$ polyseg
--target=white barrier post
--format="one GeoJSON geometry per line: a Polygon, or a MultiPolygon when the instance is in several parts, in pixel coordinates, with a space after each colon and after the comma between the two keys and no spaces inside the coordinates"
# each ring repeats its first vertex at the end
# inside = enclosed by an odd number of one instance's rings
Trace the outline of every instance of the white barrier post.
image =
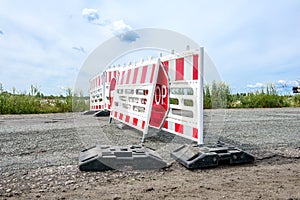
{"type": "Polygon", "coordinates": [[[204,77],[204,47],[200,47],[199,58],[199,67],[198,74],[199,84],[198,97],[200,98],[199,102],[198,113],[199,117],[198,134],[198,145],[200,146],[204,144],[204,143],[203,136],[204,138],[203,132],[203,128],[204,124],[203,120],[204,110],[204,105],[203,101],[204,101],[203,95],[204,77]]]}

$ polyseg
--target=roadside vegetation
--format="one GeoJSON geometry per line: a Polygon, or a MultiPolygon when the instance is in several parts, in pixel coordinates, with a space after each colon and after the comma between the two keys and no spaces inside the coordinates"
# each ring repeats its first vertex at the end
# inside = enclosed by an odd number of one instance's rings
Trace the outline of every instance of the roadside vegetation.
{"type": "MultiPolygon", "coordinates": [[[[70,88],[65,90],[65,95],[55,96],[45,96],[40,92],[36,86],[31,85],[30,93],[16,93],[14,88],[12,93],[0,90],[0,114],[26,114],[49,113],[74,112],[80,112],[85,110],[89,110],[89,97],[84,97],[82,93],[73,92],[70,88]]],[[[229,108],[268,108],[291,107],[300,107],[300,94],[296,95],[279,95],[274,85],[270,84],[263,88],[254,92],[232,94],[229,85],[223,82],[213,82],[212,85],[205,85],[204,90],[204,109],[229,108]]]]}
{"type": "Polygon", "coordinates": [[[28,94],[24,93],[16,94],[14,89],[12,94],[5,91],[0,91],[0,114],[26,114],[49,113],[72,112],[88,110],[89,108],[89,99],[84,97],[83,97],[82,93],[74,93],[71,89],[67,89],[65,95],[55,96],[44,96],[35,86],[31,86],[31,90],[28,94]]]}
{"type": "Polygon", "coordinates": [[[209,85],[205,85],[204,92],[204,108],[208,109],[215,108],[268,108],[291,107],[300,107],[300,95],[279,95],[274,85],[269,83],[266,87],[263,87],[259,90],[254,91],[256,92],[231,94],[230,87],[226,83],[222,82],[217,83],[213,82],[211,86],[209,85]]]}

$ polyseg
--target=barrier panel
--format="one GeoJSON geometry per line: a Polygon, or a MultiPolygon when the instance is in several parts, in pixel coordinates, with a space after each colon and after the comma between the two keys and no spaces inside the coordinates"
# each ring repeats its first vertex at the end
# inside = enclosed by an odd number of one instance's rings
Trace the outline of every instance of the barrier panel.
{"type": "Polygon", "coordinates": [[[90,110],[95,111],[99,110],[104,109],[104,103],[103,99],[104,95],[103,96],[104,86],[103,82],[104,74],[105,73],[101,73],[99,74],[98,74],[90,80],[90,110]]]}
{"type": "Polygon", "coordinates": [[[188,51],[178,54],[173,54],[154,60],[147,61],[147,63],[139,63],[133,66],[127,66],[119,71],[120,75],[114,85],[115,89],[111,94],[114,98],[112,108],[111,117],[144,132],[143,139],[148,130],[148,126],[166,131],[197,142],[203,145],[203,82],[200,64],[203,63],[203,49],[188,51]]]}
{"type": "Polygon", "coordinates": [[[106,110],[110,111],[111,107],[111,102],[112,96],[111,98],[119,73],[119,69],[121,68],[110,68],[112,69],[108,69],[102,73],[101,73],[94,77],[90,80],[90,110],[97,111],[101,111],[106,110]]]}
{"type": "Polygon", "coordinates": [[[169,96],[169,111],[161,128],[163,130],[197,142],[199,144],[203,144],[203,69],[203,49],[192,51],[187,51],[176,55],[172,55],[162,58],[162,62],[166,72],[168,74],[170,83],[169,94],[163,95],[162,98],[165,96],[169,96]]]}
{"type": "Polygon", "coordinates": [[[178,135],[197,142],[203,145],[203,65],[204,51],[201,47],[200,50],[187,51],[177,54],[171,54],[167,56],[156,59],[141,62],[134,65],[130,65],[125,67],[111,68],[93,78],[90,82],[91,110],[107,110],[111,111],[111,117],[144,132],[143,137],[148,132],[148,126],[178,135]]]}
{"type": "Polygon", "coordinates": [[[120,75],[117,79],[114,92],[112,92],[113,96],[112,103],[112,109],[110,117],[114,119],[118,120],[143,132],[143,140],[148,130],[150,115],[152,107],[152,103],[154,98],[154,94],[155,84],[157,81],[157,74],[160,66],[159,62],[154,60],[150,60],[145,62],[141,62],[135,65],[129,66],[124,68],[119,71],[120,75]]]}

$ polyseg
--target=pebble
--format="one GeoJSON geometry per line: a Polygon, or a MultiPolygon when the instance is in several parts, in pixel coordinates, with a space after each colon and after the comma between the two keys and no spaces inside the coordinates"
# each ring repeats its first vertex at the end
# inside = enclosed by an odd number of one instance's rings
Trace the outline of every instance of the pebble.
{"type": "Polygon", "coordinates": [[[66,185],[74,184],[76,182],[72,180],[68,180],[70,181],[66,181],[65,184],[66,185]]]}

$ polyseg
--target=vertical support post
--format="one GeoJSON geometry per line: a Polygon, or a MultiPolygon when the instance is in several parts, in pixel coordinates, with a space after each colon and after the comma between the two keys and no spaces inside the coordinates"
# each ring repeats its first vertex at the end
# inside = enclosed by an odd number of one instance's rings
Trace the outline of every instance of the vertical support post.
{"type": "Polygon", "coordinates": [[[113,119],[110,115],[109,118],[109,124],[113,123],[112,122],[112,118],[113,119]]]}
{"type": "Polygon", "coordinates": [[[105,107],[106,103],[106,71],[104,71],[102,75],[102,81],[103,85],[102,88],[102,99],[104,107],[105,110],[106,105],[105,107]]]}
{"type": "Polygon", "coordinates": [[[203,108],[204,106],[203,100],[204,101],[203,95],[204,79],[204,47],[200,47],[199,58],[198,62],[199,66],[198,72],[199,88],[197,96],[199,97],[199,106],[197,111],[198,111],[199,122],[198,131],[198,145],[200,146],[204,144],[203,125],[204,125],[203,120],[204,112],[203,114],[204,110],[203,108]]]}
{"type": "Polygon", "coordinates": [[[143,133],[142,139],[142,143],[146,142],[145,141],[146,134],[148,133],[148,130],[150,122],[151,114],[153,103],[155,92],[156,85],[159,71],[161,60],[160,62],[160,58],[158,58],[155,68],[153,81],[152,84],[152,90],[151,88],[152,93],[147,94],[150,95],[149,102],[147,101],[148,105],[149,104],[146,109],[147,115],[145,126],[143,133]]]}

